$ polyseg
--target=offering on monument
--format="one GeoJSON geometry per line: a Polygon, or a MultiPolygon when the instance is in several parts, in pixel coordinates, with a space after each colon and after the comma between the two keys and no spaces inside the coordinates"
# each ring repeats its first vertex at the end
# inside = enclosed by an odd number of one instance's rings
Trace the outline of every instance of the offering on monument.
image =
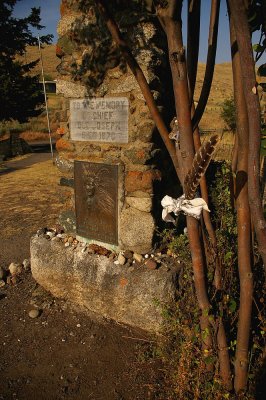
{"type": "Polygon", "coordinates": [[[107,97],[109,98],[76,99],[70,101],[70,135],[72,140],[81,141],[91,141],[113,143],[128,143],[128,99],[125,97],[107,97]]]}
{"type": "Polygon", "coordinates": [[[112,165],[100,163],[78,161],[74,161],[74,168],[75,196],[76,218],[76,226],[77,234],[86,238],[116,245],[118,244],[118,165],[112,165]]]}

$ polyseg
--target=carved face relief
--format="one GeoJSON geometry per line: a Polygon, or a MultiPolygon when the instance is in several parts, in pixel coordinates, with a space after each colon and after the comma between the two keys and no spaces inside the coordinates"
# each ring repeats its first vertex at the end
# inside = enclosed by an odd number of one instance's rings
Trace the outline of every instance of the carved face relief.
{"type": "Polygon", "coordinates": [[[89,207],[91,206],[93,202],[93,198],[95,195],[96,189],[96,185],[95,180],[92,176],[88,176],[87,180],[85,184],[87,200],[87,203],[89,207]]]}
{"type": "Polygon", "coordinates": [[[84,176],[85,180],[84,185],[86,197],[86,201],[89,208],[93,207],[97,209],[100,208],[103,212],[107,214],[112,212],[114,205],[114,199],[110,196],[109,191],[109,186],[113,184],[113,182],[109,175],[109,170],[104,167],[99,169],[95,171],[89,170],[84,167],[84,176]]]}
{"type": "Polygon", "coordinates": [[[118,244],[118,165],[112,165],[101,163],[87,162],[74,160],[75,204],[77,227],[77,233],[83,237],[101,241],[105,243],[118,244]]]}

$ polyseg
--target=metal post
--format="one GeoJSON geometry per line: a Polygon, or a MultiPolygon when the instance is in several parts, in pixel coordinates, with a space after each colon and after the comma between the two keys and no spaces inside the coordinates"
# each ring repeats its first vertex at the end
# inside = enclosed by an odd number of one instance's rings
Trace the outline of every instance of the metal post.
{"type": "Polygon", "coordinates": [[[51,153],[52,157],[52,161],[54,158],[52,143],[51,133],[50,124],[49,113],[47,99],[45,83],[44,76],[43,60],[42,57],[40,41],[39,34],[38,37],[38,44],[40,57],[41,65],[41,70],[43,87],[45,100],[46,111],[47,119],[47,123],[49,136],[51,153]]]}

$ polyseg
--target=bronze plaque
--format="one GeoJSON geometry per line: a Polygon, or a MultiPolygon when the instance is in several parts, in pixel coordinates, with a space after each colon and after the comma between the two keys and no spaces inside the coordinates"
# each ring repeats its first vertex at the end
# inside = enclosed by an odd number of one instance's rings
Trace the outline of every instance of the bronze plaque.
{"type": "Polygon", "coordinates": [[[87,238],[116,245],[118,244],[118,165],[112,165],[100,163],[78,161],[74,161],[74,168],[75,200],[77,234],[87,238]]]}

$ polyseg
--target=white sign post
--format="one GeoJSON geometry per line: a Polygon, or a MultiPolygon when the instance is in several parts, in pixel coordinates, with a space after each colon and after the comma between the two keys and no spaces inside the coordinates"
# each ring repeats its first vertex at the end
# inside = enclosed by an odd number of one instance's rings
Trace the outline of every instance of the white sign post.
{"type": "Polygon", "coordinates": [[[129,108],[128,98],[124,97],[108,97],[104,98],[80,99],[70,100],[70,138],[75,141],[88,141],[114,143],[128,143],[128,106],[129,108]]]}

